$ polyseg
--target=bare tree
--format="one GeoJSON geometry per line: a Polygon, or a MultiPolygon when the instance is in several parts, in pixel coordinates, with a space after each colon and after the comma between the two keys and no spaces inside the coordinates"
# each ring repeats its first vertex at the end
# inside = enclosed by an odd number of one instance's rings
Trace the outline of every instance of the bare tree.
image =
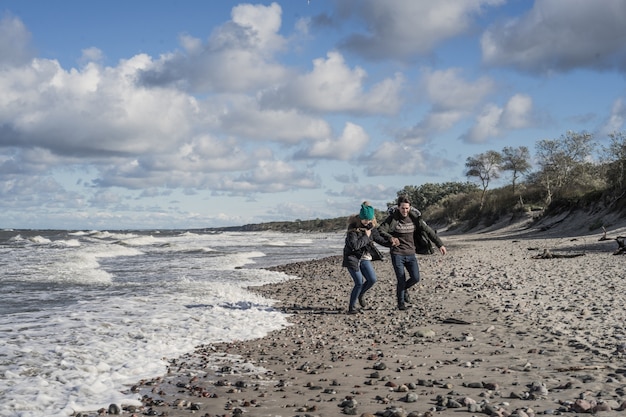
{"type": "Polygon", "coordinates": [[[467,169],[465,176],[470,177],[475,177],[479,179],[482,185],[482,191],[480,205],[480,209],[482,210],[484,203],[487,189],[491,180],[499,178],[500,165],[502,161],[502,155],[496,151],[487,151],[487,152],[479,154],[473,157],[468,157],[465,165],[467,169]]]}
{"type": "Polygon", "coordinates": [[[516,190],[517,181],[521,176],[528,172],[531,167],[529,149],[525,146],[521,146],[517,148],[509,147],[502,148],[502,163],[500,167],[502,171],[512,171],[512,182],[513,194],[515,194],[516,190]]]}
{"type": "Polygon", "coordinates": [[[559,139],[553,140],[545,139],[538,142],[536,146],[537,150],[537,157],[541,170],[538,176],[542,185],[545,189],[546,193],[545,204],[550,204],[554,196],[571,184],[574,177],[573,173],[584,174],[591,154],[593,150],[594,145],[592,141],[593,137],[588,133],[579,133],[568,131],[567,134],[559,139]]]}
{"type": "Polygon", "coordinates": [[[606,175],[609,186],[615,189],[620,190],[626,187],[626,132],[616,132],[609,134],[611,144],[603,149],[607,167],[607,171],[606,175]]]}

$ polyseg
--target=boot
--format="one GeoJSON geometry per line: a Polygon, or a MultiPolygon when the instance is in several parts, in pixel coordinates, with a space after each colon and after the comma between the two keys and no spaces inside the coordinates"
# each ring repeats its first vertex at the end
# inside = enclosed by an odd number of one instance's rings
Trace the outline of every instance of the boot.
{"type": "Polygon", "coordinates": [[[408,304],[412,304],[411,298],[410,297],[408,291],[405,290],[404,297],[404,303],[408,304]]]}

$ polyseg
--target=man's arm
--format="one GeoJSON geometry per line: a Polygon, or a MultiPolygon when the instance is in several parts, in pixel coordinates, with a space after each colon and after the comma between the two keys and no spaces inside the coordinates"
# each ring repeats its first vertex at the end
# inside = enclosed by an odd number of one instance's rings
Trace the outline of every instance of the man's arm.
{"type": "Polygon", "coordinates": [[[439,248],[442,255],[444,255],[447,253],[447,249],[445,247],[443,242],[436,232],[422,219],[420,218],[420,226],[427,235],[430,240],[439,248]]]}

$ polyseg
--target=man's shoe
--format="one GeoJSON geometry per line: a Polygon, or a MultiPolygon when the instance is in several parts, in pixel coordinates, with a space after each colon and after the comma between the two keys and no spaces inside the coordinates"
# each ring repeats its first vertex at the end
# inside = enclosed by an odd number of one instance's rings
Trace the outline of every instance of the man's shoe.
{"type": "Polygon", "coordinates": [[[354,307],[350,307],[348,311],[348,314],[357,314],[361,311],[358,310],[354,307]]]}
{"type": "Polygon", "coordinates": [[[399,303],[398,305],[398,309],[401,310],[407,310],[407,306],[403,303],[399,303]]]}
{"type": "Polygon", "coordinates": [[[367,307],[364,299],[364,295],[362,293],[358,298],[359,305],[363,308],[367,307]]]}

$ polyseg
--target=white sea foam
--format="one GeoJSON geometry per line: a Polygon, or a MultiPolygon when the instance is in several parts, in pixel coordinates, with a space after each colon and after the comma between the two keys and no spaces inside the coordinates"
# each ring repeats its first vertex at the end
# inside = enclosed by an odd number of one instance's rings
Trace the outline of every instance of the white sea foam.
{"type": "Polygon", "coordinates": [[[165,372],[166,363],[162,358],[173,359],[191,351],[198,344],[263,337],[268,332],[288,325],[285,315],[272,308],[273,302],[247,290],[248,286],[292,279],[285,274],[265,270],[244,268],[256,262],[270,262],[267,258],[298,259],[299,252],[310,258],[317,253],[323,256],[326,251],[336,252],[341,245],[341,238],[319,245],[319,239],[312,239],[309,244],[291,244],[289,252],[271,242],[291,241],[281,234],[241,233],[205,234],[183,233],[178,235],[162,233],[156,237],[127,233],[90,232],[83,235],[74,232],[69,239],[27,246],[15,239],[15,247],[6,252],[8,269],[0,279],[11,292],[11,304],[0,318],[0,376],[6,388],[0,391],[0,417],[68,416],[75,412],[96,410],[111,404],[139,404],[139,397],[128,392],[128,387],[143,378],[155,377],[165,372]],[[133,245],[118,244],[132,239],[133,245]],[[80,243],[64,244],[75,239],[80,243]]]}
{"type": "Polygon", "coordinates": [[[41,236],[34,236],[28,239],[30,241],[37,244],[48,244],[52,241],[49,239],[45,238],[41,236]]]}

